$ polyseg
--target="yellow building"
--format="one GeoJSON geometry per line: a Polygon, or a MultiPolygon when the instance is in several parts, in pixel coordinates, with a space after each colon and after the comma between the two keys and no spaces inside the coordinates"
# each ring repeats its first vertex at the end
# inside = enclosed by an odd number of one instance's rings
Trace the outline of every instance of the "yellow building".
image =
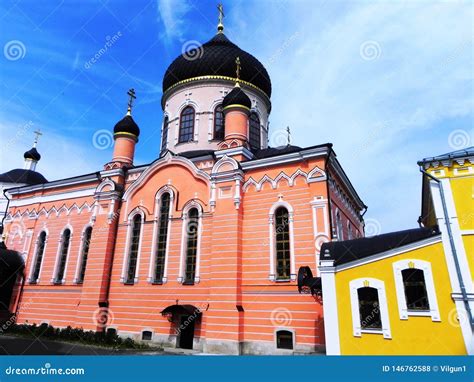
{"type": "Polygon", "coordinates": [[[419,164],[423,179],[422,196],[422,212],[419,220],[420,228],[384,234],[368,238],[326,243],[321,248],[320,271],[322,286],[327,354],[422,355],[455,355],[474,354],[473,320],[474,304],[474,147],[435,157],[423,159],[419,164]]]}

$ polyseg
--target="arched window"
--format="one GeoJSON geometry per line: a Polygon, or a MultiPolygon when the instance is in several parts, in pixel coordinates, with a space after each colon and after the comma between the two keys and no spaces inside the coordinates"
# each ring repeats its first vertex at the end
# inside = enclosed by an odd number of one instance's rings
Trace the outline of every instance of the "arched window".
{"type": "Polygon", "coordinates": [[[337,236],[337,240],[340,241],[344,240],[343,233],[343,226],[341,216],[339,211],[337,211],[336,214],[336,220],[337,236]]]}
{"type": "Polygon", "coordinates": [[[186,258],[185,267],[184,284],[193,284],[195,279],[196,271],[197,249],[198,238],[199,230],[199,212],[197,208],[191,208],[188,213],[187,223],[186,230],[187,234],[186,247],[186,253],[185,251],[186,258]]]}
{"type": "Polygon", "coordinates": [[[171,198],[169,192],[162,193],[161,199],[159,215],[158,222],[158,232],[155,257],[154,282],[157,283],[161,283],[163,280],[165,264],[166,253],[168,234],[168,228],[170,208],[170,202],[171,198]]]}
{"type": "Polygon", "coordinates": [[[377,288],[369,287],[362,287],[358,288],[357,292],[359,304],[360,326],[362,330],[367,329],[382,330],[382,324],[380,312],[378,292],[377,288]]]}
{"type": "Polygon", "coordinates": [[[250,115],[249,124],[249,143],[251,148],[254,149],[260,149],[261,147],[261,142],[260,121],[258,115],[254,112],[253,111],[250,115]]]}
{"type": "Polygon", "coordinates": [[[65,274],[65,270],[67,259],[70,243],[71,232],[70,229],[65,229],[63,232],[60,244],[59,256],[58,261],[55,278],[54,279],[54,284],[62,284],[65,274]]]}
{"type": "Polygon", "coordinates": [[[225,120],[223,112],[223,108],[222,105],[218,105],[215,109],[214,114],[214,130],[213,139],[216,140],[223,140],[225,137],[225,120]]]}
{"type": "Polygon", "coordinates": [[[136,214],[132,221],[132,229],[131,233],[129,250],[128,263],[125,284],[134,284],[137,266],[138,255],[140,240],[141,232],[142,218],[140,214],[136,214]]]}
{"type": "Polygon", "coordinates": [[[290,269],[290,244],[289,221],[289,215],[288,210],[284,207],[279,207],[275,212],[275,223],[276,269],[276,280],[285,280],[290,279],[291,270],[290,269]]]}
{"type": "Polygon", "coordinates": [[[46,241],[46,232],[44,231],[42,232],[41,232],[38,238],[33,270],[32,271],[30,278],[30,284],[34,284],[38,282],[40,272],[44,253],[46,241]]]}
{"type": "Polygon", "coordinates": [[[434,281],[433,274],[430,262],[418,259],[404,259],[393,263],[393,267],[400,319],[405,320],[409,319],[409,316],[424,316],[431,317],[432,321],[437,322],[441,321],[434,281]]]}
{"type": "Polygon", "coordinates": [[[167,148],[168,130],[168,124],[169,120],[168,116],[165,116],[163,124],[162,133],[161,152],[162,152],[167,148]]]}
{"type": "Polygon", "coordinates": [[[293,334],[291,331],[285,330],[280,330],[276,332],[276,342],[277,348],[282,349],[293,349],[293,334]]]}
{"type": "Polygon", "coordinates": [[[193,140],[194,130],[194,126],[195,112],[193,107],[187,106],[181,113],[180,120],[179,139],[178,143],[182,143],[189,142],[193,140]]]}
{"type": "Polygon", "coordinates": [[[84,280],[87,262],[92,232],[92,227],[87,227],[85,231],[84,232],[82,245],[80,259],[80,265],[79,272],[77,278],[77,282],[78,284],[82,284],[84,280]]]}
{"type": "Polygon", "coordinates": [[[405,294],[407,309],[414,311],[428,311],[430,310],[424,274],[423,270],[413,268],[410,268],[402,270],[402,275],[405,294]]]}

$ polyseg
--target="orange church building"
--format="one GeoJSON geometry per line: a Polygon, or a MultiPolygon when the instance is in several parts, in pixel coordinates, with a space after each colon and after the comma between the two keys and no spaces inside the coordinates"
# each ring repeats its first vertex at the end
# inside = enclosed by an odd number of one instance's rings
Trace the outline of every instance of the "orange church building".
{"type": "MultiPolygon", "coordinates": [[[[16,316],[19,323],[48,323],[56,327],[70,326],[99,331],[116,331],[117,335],[169,346],[223,354],[283,354],[321,352],[325,347],[323,311],[320,299],[297,292],[297,272],[302,265],[318,270],[320,247],[324,242],[362,237],[364,233],[363,214],[366,207],[351,184],[329,143],[304,148],[288,144],[280,147],[268,147],[271,83],[268,73],[257,59],[228,40],[220,21],[216,36],[202,46],[180,56],[171,63],[164,76],[162,106],[164,116],[159,158],[146,165],[134,164],[135,145],[139,142],[140,130],[132,115],[132,103],[136,93],[131,89],[128,113],[114,127],[114,151],[110,161],[98,172],[49,182],[36,182],[8,189],[9,204],[4,225],[6,247],[22,254],[21,269],[10,289],[11,298],[3,308],[16,316]]],[[[0,181],[8,183],[8,178],[0,174],[0,181]]]]}

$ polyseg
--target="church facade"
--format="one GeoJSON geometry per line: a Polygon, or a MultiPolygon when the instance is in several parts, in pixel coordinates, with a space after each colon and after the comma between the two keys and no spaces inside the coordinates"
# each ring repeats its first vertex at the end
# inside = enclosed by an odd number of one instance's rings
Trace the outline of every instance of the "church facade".
{"type": "Polygon", "coordinates": [[[285,354],[323,351],[325,345],[323,309],[319,298],[297,292],[297,272],[302,265],[317,270],[321,245],[329,241],[364,237],[363,214],[366,208],[341,166],[330,143],[304,148],[291,145],[268,147],[271,82],[266,70],[258,60],[227,39],[220,21],[217,34],[203,46],[179,56],[169,67],[164,77],[162,105],[164,117],[159,158],[148,165],[134,164],[135,147],[141,132],[132,115],[133,89],[130,93],[129,112],[114,127],[114,151],[111,160],[98,172],[61,180],[8,188],[9,205],[5,222],[6,246],[23,254],[24,267],[18,274],[7,309],[21,323],[47,323],[56,327],[70,326],[100,331],[113,331],[122,336],[169,346],[223,354],[285,354]]]}

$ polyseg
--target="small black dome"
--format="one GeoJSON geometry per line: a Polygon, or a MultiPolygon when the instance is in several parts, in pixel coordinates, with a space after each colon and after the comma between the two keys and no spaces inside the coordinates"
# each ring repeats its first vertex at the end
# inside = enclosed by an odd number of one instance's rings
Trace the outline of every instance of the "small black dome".
{"type": "Polygon", "coordinates": [[[235,86],[224,98],[222,104],[223,108],[225,108],[231,105],[240,105],[244,106],[249,109],[251,108],[251,100],[239,86],[235,86]]]}
{"type": "Polygon", "coordinates": [[[41,155],[40,155],[35,147],[33,147],[33,148],[28,151],[27,150],[24,154],[24,158],[26,159],[30,159],[33,160],[38,161],[41,159],[41,155]]]}
{"type": "Polygon", "coordinates": [[[46,183],[48,182],[43,175],[35,171],[23,169],[14,169],[0,175],[0,183],[18,183],[32,185],[46,183]]]}
{"type": "Polygon", "coordinates": [[[138,126],[130,115],[127,115],[115,125],[114,130],[114,134],[121,133],[127,133],[135,135],[138,139],[139,133],[140,135],[140,130],[138,126]]]}
{"type": "Polygon", "coordinates": [[[260,89],[270,98],[271,94],[271,81],[266,69],[255,57],[241,49],[233,43],[222,33],[218,33],[209,41],[201,46],[191,49],[187,52],[177,57],[168,68],[163,79],[163,93],[171,87],[181,81],[203,76],[223,76],[233,80],[236,75],[236,66],[235,61],[238,56],[241,62],[240,79],[253,85],[260,89]]]}

